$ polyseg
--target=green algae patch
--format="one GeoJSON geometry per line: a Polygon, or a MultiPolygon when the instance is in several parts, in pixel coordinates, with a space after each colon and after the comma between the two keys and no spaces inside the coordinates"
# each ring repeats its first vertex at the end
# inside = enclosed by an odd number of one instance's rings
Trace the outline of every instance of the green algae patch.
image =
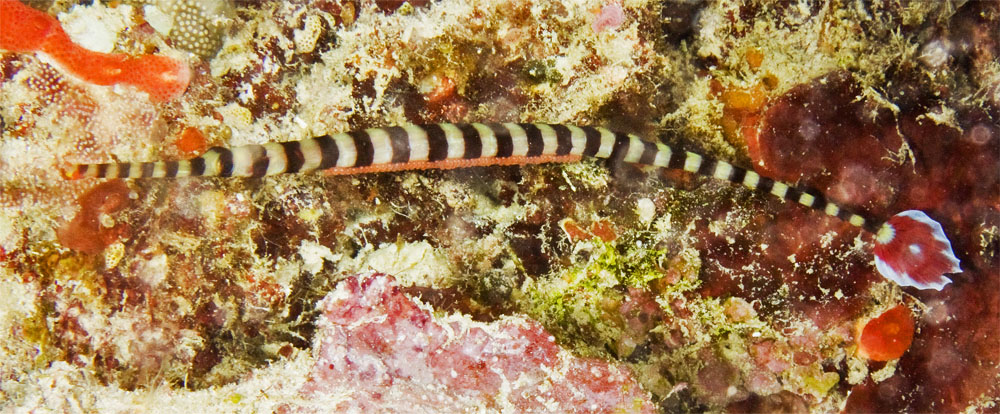
{"type": "Polygon", "coordinates": [[[592,249],[590,259],[548,278],[528,279],[522,287],[521,308],[533,318],[540,321],[564,344],[585,355],[606,355],[608,351],[621,356],[629,355],[649,331],[635,325],[655,324],[656,320],[649,320],[650,313],[662,313],[652,297],[650,285],[659,285],[658,281],[670,274],[670,264],[679,264],[667,250],[645,248],[634,242],[604,242],[595,238],[579,244],[592,249]],[[635,312],[628,311],[637,302],[641,302],[644,296],[653,307],[644,313],[641,308],[635,312]],[[641,322],[631,321],[640,317],[641,322]]]}

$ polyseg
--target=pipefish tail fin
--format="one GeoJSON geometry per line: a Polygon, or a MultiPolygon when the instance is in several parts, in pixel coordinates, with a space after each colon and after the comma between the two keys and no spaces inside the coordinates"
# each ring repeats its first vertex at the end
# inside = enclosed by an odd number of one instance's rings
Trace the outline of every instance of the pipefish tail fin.
{"type": "Polygon", "coordinates": [[[907,210],[892,217],[877,231],[874,251],[876,268],[883,276],[902,286],[912,286],[921,289],[931,289],[940,290],[952,281],[945,274],[961,273],[960,263],[953,250],[950,242],[945,235],[941,225],[921,211],[907,210]]]}

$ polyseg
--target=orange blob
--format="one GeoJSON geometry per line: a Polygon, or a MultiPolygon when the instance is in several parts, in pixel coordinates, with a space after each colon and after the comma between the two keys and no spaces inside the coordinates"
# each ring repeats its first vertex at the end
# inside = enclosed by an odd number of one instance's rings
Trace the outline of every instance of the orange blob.
{"type": "Polygon", "coordinates": [[[567,218],[560,222],[560,225],[571,242],[586,240],[597,238],[605,242],[610,242],[615,240],[618,236],[616,232],[615,227],[610,221],[604,219],[591,223],[588,231],[584,229],[573,219],[567,218]]]}
{"type": "Polygon", "coordinates": [[[195,127],[188,127],[183,130],[175,144],[180,152],[187,156],[195,156],[204,152],[207,148],[207,141],[203,134],[195,127]]]}
{"type": "Polygon", "coordinates": [[[888,361],[901,357],[911,345],[914,333],[914,320],[910,311],[905,305],[899,305],[870,320],[861,329],[858,338],[858,353],[865,358],[876,361],[888,361]]]}
{"type": "Polygon", "coordinates": [[[725,105],[725,109],[731,111],[759,111],[766,101],[766,95],[759,84],[747,90],[734,88],[727,90],[722,93],[721,99],[725,105]]]}
{"type": "Polygon", "coordinates": [[[102,214],[110,214],[125,208],[129,202],[129,188],[120,180],[110,180],[97,185],[79,197],[77,201],[81,208],[79,212],[73,219],[59,228],[56,233],[57,238],[62,245],[71,249],[85,253],[92,254],[98,253],[109,245],[126,236],[129,231],[127,224],[123,223],[115,223],[109,227],[102,223],[101,218],[102,214]]]}
{"type": "Polygon", "coordinates": [[[568,218],[563,220],[560,224],[562,228],[571,242],[575,242],[583,240],[588,240],[594,236],[580,227],[573,219],[568,218]]]}
{"type": "Polygon", "coordinates": [[[713,87],[713,93],[723,104],[723,115],[719,122],[726,137],[732,140],[742,140],[748,144],[751,138],[745,135],[753,132],[757,127],[761,112],[764,108],[768,101],[765,83],[759,83],[749,88],[725,87],[720,83],[717,87],[713,87]]]}
{"type": "Polygon", "coordinates": [[[618,237],[615,227],[611,222],[603,218],[602,220],[592,223],[590,227],[590,232],[605,242],[610,242],[616,240],[618,237]]]}

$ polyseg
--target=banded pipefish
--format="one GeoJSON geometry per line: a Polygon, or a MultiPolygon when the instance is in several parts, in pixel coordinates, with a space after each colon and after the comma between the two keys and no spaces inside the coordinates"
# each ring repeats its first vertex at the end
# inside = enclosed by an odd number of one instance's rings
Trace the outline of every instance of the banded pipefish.
{"type": "Polygon", "coordinates": [[[433,168],[444,169],[461,167],[579,161],[583,156],[670,169],[677,169],[734,183],[824,212],[875,234],[874,256],[876,268],[885,277],[903,286],[939,290],[952,281],[945,275],[962,271],[940,224],[921,211],[907,210],[881,222],[841,207],[814,190],[801,188],[763,176],[753,171],[694,152],[677,150],[663,143],[646,141],[635,135],[615,132],[599,127],[536,123],[441,123],[374,128],[321,136],[303,140],[226,148],[214,147],[198,157],[188,160],[77,165],[66,174],[69,179],[96,178],[259,177],[285,173],[301,173],[319,170],[342,174],[433,168]]]}

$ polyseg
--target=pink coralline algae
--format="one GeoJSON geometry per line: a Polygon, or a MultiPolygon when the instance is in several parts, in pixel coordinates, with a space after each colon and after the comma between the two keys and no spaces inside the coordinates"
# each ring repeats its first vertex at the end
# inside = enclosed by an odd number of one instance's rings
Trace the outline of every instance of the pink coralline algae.
{"type": "Polygon", "coordinates": [[[468,412],[485,410],[499,412],[654,412],[652,401],[625,369],[599,360],[573,357],[554,343],[554,339],[535,321],[512,316],[489,324],[476,323],[463,316],[438,316],[401,292],[393,277],[377,274],[353,277],[343,281],[320,305],[323,313],[318,323],[318,358],[310,379],[302,389],[307,398],[313,399],[349,391],[351,395],[327,409],[340,412],[468,412]]]}
{"type": "Polygon", "coordinates": [[[593,30],[598,33],[609,29],[614,29],[620,26],[625,20],[625,18],[622,6],[616,3],[611,3],[602,7],[595,20],[592,24],[593,30]]]}

